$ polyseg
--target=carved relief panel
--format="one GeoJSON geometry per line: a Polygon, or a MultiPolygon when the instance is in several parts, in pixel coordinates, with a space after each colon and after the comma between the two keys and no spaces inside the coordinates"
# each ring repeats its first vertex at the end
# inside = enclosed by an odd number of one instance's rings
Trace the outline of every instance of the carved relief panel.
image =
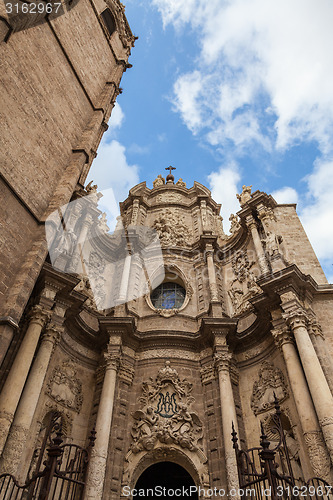
{"type": "Polygon", "coordinates": [[[201,440],[203,433],[203,425],[197,413],[191,409],[194,399],[191,395],[193,385],[185,379],[181,380],[176,370],[170,367],[170,362],[166,361],[164,368],[160,369],[155,380],[151,379],[142,384],[142,395],[139,400],[142,408],[133,412],[134,423],[131,430],[132,440],[131,449],[134,454],[144,450],[152,450],[157,443],[177,445],[190,451],[202,450],[201,440]]]}

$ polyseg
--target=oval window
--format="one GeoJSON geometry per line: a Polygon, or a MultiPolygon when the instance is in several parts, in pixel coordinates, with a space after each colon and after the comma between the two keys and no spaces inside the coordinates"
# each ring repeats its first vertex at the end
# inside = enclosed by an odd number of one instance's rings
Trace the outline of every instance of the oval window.
{"type": "Polygon", "coordinates": [[[176,283],[165,282],[158,286],[151,294],[151,301],[154,307],[158,309],[176,309],[180,308],[183,304],[185,299],[186,293],[185,289],[183,287],[176,283]]]}

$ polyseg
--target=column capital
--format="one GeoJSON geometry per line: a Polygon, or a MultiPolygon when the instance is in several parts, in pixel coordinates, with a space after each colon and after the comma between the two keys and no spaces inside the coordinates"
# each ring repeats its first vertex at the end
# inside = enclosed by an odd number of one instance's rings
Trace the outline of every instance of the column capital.
{"type": "Polygon", "coordinates": [[[255,220],[253,216],[254,215],[247,215],[245,219],[246,224],[249,229],[255,228],[256,229],[257,229],[257,225],[255,220]]]}
{"type": "Polygon", "coordinates": [[[32,324],[36,324],[42,327],[44,326],[49,319],[51,314],[50,311],[45,310],[42,306],[38,305],[34,305],[31,309],[28,314],[29,323],[32,324]]]}
{"type": "Polygon", "coordinates": [[[276,220],[275,214],[271,208],[266,206],[261,203],[257,206],[257,210],[258,218],[262,221],[266,219],[274,221],[276,220]]]}
{"type": "Polygon", "coordinates": [[[324,339],[325,338],[320,324],[319,323],[314,313],[308,316],[308,328],[309,334],[315,336],[319,336],[323,338],[324,339]]]}
{"type": "Polygon", "coordinates": [[[307,327],[308,319],[306,313],[300,308],[296,308],[298,309],[288,311],[288,312],[282,314],[283,317],[292,330],[293,332],[298,328],[302,327],[305,328],[307,327]]]}
{"type": "Polygon", "coordinates": [[[64,327],[56,324],[52,322],[48,323],[42,335],[42,342],[48,342],[53,343],[54,347],[60,342],[64,329],[64,327]]]}
{"type": "Polygon", "coordinates": [[[229,351],[228,346],[224,346],[226,347],[223,350],[222,348],[218,350],[219,351],[214,354],[214,359],[215,365],[218,371],[218,372],[225,371],[229,371],[230,362],[233,356],[233,354],[229,351]]]}
{"type": "Polygon", "coordinates": [[[281,350],[283,345],[288,344],[294,344],[294,340],[290,330],[287,325],[279,325],[272,329],[271,333],[278,348],[281,350]]]}
{"type": "Polygon", "coordinates": [[[118,371],[119,367],[120,367],[121,361],[122,356],[120,346],[116,350],[112,345],[112,347],[109,345],[103,355],[106,365],[106,370],[113,370],[118,371]]]}

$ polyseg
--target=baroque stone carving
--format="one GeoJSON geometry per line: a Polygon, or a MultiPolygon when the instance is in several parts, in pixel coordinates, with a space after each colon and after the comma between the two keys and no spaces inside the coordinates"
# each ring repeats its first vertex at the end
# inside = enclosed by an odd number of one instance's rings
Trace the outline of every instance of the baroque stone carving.
{"type": "Polygon", "coordinates": [[[177,185],[181,187],[186,187],[186,183],[184,182],[182,178],[179,178],[179,179],[176,184],[177,185]]]}
{"type": "Polygon", "coordinates": [[[185,379],[181,380],[176,370],[170,367],[170,362],[166,361],[164,368],[160,369],[155,380],[151,379],[141,385],[143,393],[139,400],[143,405],[141,409],[134,412],[133,417],[135,421],[131,433],[133,440],[131,449],[134,454],[144,450],[152,450],[158,442],[166,444],[176,444],[183,448],[193,452],[201,449],[199,442],[202,437],[202,423],[197,413],[189,408],[195,399],[190,395],[192,390],[192,384],[185,379]]]}
{"type": "Polygon", "coordinates": [[[160,173],[155,180],[153,182],[153,188],[155,188],[161,186],[165,184],[165,177],[164,179],[160,173]]]}
{"type": "Polygon", "coordinates": [[[162,247],[175,246],[181,246],[185,247],[190,245],[190,233],[189,229],[185,223],[184,218],[177,216],[175,212],[168,209],[164,209],[155,220],[154,227],[157,232],[159,236],[162,247]]]}
{"type": "Polygon", "coordinates": [[[306,443],[311,463],[315,476],[324,478],[330,481],[330,459],[328,455],[324,444],[322,438],[320,431],[314,431],[312,432],[308,432],[304,434],[305,443],[306,443]]]}
{"type": "Polygon", "coordinates": [[[266,254],[269,258],[274,256],[280,254],[280,245],[282,242],[282,236],[278,235],[277,235],[272,231],[266,231],[266,236],[263,240],[263,244],[266,252],[266,254]]]}
{"type": "Polygon", "coordinates": [[[203,385],[207,384],[213,380],[215,380],[216,376],[215,366],[214,363],[211,363],[205,366],[200,369],[201,380],[203,385]]]}
{"type": "Polygon", "coordinates": [[[47,385],[46,394],[56,402],[78,413],[80,412],[83,400],[82,391],[82,385],[80,380],[76,376],[77,371],[74,362],[69,359],[63,362],[61,366],[56,366],[53,371],[52,375],[47,385]]]}
{"type": "MultiPolygon", "coordinates": [[[[289,418],[283,410],[281,416],[281,420],[288,454],[293,473],[294,479],[304,479],[299,454],[300,447],[295,435],[289,418]]],[[[273,449],[280,444],[280,435],[272,418],[272,415],[268,415],[263,419],[263,424],[268,440],[272,443],[271,446],[273,449]]],[[[283,446],[280,446],[279,451],[276,455],[276,458],[281,468],[280,473],[284,471],[288,471],[288,467],[287,458],[283,446]]],[[[287,409],[287,414],[289,414],[289,410],[287,409]]]]}
{"type": "Polygon", "coordinates": [[[279,402],[284,401],[288,396],[288,391],[284,376],[280,369],[275,367],[267,361],[262,363],[259,373],[259,379],[254,383],[251,401],[251,407],[255,415],[259,414],[266,411],[274,406],[274,392],[279,402]]]}
{"type": "Polygon", "coordinates": [[[251,199],[251,192],[252,184],[251,186],[247,186],[243,185],[242,188],[242,193],[236,195],[241,207],[243,208],[247,202],[251,199]]]}
{"type": "Polygon", "coordinates": [[[256,277],[251,269],[255,263],[254,261],[250,262],[246,251],[241,251],[236,253],[236,254],[232,260],[232,266],[235,276],[235,277],[230,283],[228,292],[235,314],[241,314],[252,309],[252,305],[250,304],[249,299],[263,291],[256,282],[256,277]]]}
{"type": "Polygon", "coordinates": [[[231,221],[230,231],[231,235],[236,234],[234,233],[238,232],[241,227],[238,216],[234,214],[231,214],[229,218],[230,223],[231,221]]]}

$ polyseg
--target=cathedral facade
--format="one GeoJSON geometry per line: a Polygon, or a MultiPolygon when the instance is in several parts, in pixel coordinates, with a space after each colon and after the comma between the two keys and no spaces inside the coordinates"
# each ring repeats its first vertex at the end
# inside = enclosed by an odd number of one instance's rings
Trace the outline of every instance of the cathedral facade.
{"type": "MultiPolygon", "coordinates": [[[[45,261],[20,323],[20,342],[12,354],[10,368],[2,390],[2,417],[5,422],[6,403],[12,404],[12,422],[2,427],[1,472],[11,472],[23,482],[33,471],[49,416],[55,412],[61,417],[65,442],[86,446],[92,428],[97,434],[90,458],[84,499],[135,498],[136,485],[156,483],[168,472],[168,484],[174,485],[173,464],[185,472],[180,481],[188,478],[202,491],[236,491],[239,486],[236,459],[231,433],[234,428],[242,450],[258,447],[262,429],[274,446],[274,412],[278,402],[293,475],[303,481],[315,476],[330,482],[333,456],[332,338],[331,331],[333,289],[326,279],[298,218],[294,205],[278,205],[271,195],[244,186],[239,198],[240,211],[231,217],[231,233],[224,234],[220,209],[207,188],[197,182],[190,188],[169,174],[165,180],[160,174],[150,190],[144,182],[132,188],[127,199],[122,203],[116,231],[110,234],[105,217],[98,208],[98,191],[81,192],[67,208],[65,229],[58,220],[56,243],[45,261]],[[78,237],[73,244],[68,244],[74,232],[78,237]],[[23,387],[19,398],[16,387],[23,387]]],[[[47,223],[56,229],[57,219],[52,216],[47,223]]]]}

